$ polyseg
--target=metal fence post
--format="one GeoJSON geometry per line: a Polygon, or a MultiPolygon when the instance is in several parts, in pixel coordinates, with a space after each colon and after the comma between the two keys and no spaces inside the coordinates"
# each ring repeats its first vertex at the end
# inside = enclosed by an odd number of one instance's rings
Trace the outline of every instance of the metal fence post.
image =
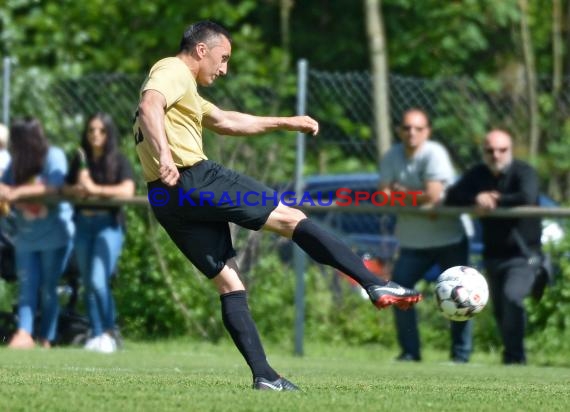
{"type": "MultiPolygon", "coordinates": [[[[293,262],[296,282],[295,291],[295,343],[294,354],[301,357],[304,353],[303,345],[304,333],[305,307],[305,274],[307,259],[305,254],[297,245],[293,245],[293,262]]],[[[308,71],[308,63],[304,58],[298,61],[297,69],[298,73],[297,86],[297,115],[304,115],[306,111],[308,71]]],[[[295,192],[298,197],[303,188],[303,175],[305,152],[305,135],[298,131],[296,139],[296,157],[295,180],[295,192]]]]}
{"type": "Polygon", "coordinates": [[[10,108],[10,85],[11,61],[10,57],[7,56],[3,58],[3,100],[2,117],[2,121],[4,125],[9,126],[10,108]]]}

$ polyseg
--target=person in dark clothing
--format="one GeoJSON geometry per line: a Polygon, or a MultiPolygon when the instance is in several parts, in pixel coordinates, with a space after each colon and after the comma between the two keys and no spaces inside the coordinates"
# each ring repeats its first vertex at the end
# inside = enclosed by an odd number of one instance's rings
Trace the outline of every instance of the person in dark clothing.
{"type": "MultiPolygon", "coordinates": [[[[503,364],[526,364],[526,357],[524,343],[526,316],[523,300],[530,294],[535,278],[535,271],[528,263],[527,252],[541,254],[541,218],[488,218],[481,218],[483,233],[483,258],[488,277],[491,298],[494,306],[494,316],[500,331],[504,347],[503,364]]],[[[484,162],[473,167],[465,173],[461,179],[449,188],[444,204],[458,206],[474,206],[484,211],[502,207],[510,207],[528,205],[538,205],[539,191],[539,181],[536,171],[527,163],[513,158],[513,145],[511,136],[504,130],[495,129],[488,133],[485,139],[483,149],[484,162]]]]}

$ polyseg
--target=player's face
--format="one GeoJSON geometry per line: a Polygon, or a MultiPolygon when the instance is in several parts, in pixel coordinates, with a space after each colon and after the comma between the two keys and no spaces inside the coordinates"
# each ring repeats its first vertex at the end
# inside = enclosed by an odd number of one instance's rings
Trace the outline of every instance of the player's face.
{"type": "Polygon", "coordinates": [[[93,118],[88,125],[87,134],[87,139],[92,148],[96,151],[103,149],[107,138],[107,133],[104,126],[103,122],[98,118],[93,118]]]}
{"type": "Polygon", "coordinates": [[[512,142],[510,136],[501,131],[493,131],[487,135],[483,148],[484,158],[486,165],[495,173],[499,173],[509,166],[513,159],[512,148],[512,142]]]}
{"type": "Polygon", "coordinates": [[[197,78],[198,83],[203,86],[209,86],[220,76],[226,75],[228,70],[228,64],[231,54],[231,44],[225,36],[220,36],[218,41],[209,46],[206,45],[207,51],[202,61],[201,69],[197,78]]]}
{"type": "Polygon", "coordinates": [[[429,138],[431,131],[428,120],[422,112],[411,111],[411,112],[406,113],[402,120],[399,132],[400,137],[407,152],[414,152],[421,147],[422,144],[429,138]]]}

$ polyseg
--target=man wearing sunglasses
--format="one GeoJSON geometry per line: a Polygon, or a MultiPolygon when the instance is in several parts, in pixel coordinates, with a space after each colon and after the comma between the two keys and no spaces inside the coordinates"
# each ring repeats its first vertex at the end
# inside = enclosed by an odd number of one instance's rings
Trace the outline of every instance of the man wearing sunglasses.
{"type": "MultiPolygon", "coordinates": [[[[526,314],[523,303],[524,298],[530,294],[535,280],[535,269],[529,265],[528,254],[541,255],[541,218],[488,218],[481,219],[484,246],[483,257],[490,288],[490,293],[494,308],[494,316],[499,328],[504,347],[503,356],[503,364],[526,364],[524,344],[525,322],[526,314]]],[[[511,136],[505,130],[495,129],[487,134],[483,147],[483,162],[471,168],[448,190],[445,204],[457,206],[474,206],[483,212],[500,207],[510,207],[528,205],[538,205],[539,193],[539,181],[536,171],[527,163],[513,158],[513,144],[511,136]]]]}
{"type": "MultiPolygon", "coordinates": [[[[430,139],[432,130],[428,114],[420,108],[410,108],[403,113],[400,126],[398,131],[401,143],[395,145],[385,154],[380,164],[380,180],[379,189],[388,193],[392,191],[404,192],[411,191],[423,191],[416,199],[418,205],[427,206],[439,204],[447,187],[455,180],[455,172],[447,149],[440,143],[430,139]]],[[[468,261],[468,243],[460,217],[448,216],[431,217],[415,215],[402,214],[397,217],[396,234],[400,247],[399,254],[394,264],[392,280],[408,288],[414,287],[422,278],[425,273],[436,264],[443,270],[453,266],[466,265],[468,261]]],[[[398,341],[401,351],[396,360],[400,361],[421,361],[421,344],[416,311],[412,308],[406,311],[395,309],[395,321],[398,341]]],[[[450,356],[453,363],[467,363],[472,352],[472,321],[450,323],[451,345],[450,356]]]]}

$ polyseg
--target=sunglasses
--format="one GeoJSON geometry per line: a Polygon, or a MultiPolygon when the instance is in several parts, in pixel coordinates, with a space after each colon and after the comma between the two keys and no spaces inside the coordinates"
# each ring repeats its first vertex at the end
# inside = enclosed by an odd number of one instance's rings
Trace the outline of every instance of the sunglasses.
{"type": "Polygon", "coordinates": [[[508,147],[496,148],[492,148],[488,147],[483,149],[486,154],[493,154],[494,152],[503,153],[507,152],[509,149],[508,147]]]}
{"type": "Polygon", "coordinates": [[[412,130],[419,132],[420,132],[428,128],[428,126],[420,126],[422,127],[417,126],[403,125],[400,127],[402,131],[408,132],[412,130]]]}

